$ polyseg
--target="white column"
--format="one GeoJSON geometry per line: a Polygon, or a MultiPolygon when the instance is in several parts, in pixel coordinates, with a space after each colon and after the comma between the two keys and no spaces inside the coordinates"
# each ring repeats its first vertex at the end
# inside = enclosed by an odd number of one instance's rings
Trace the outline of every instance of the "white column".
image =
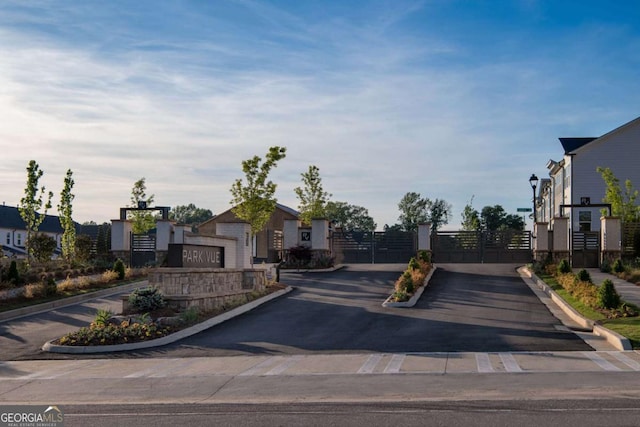
{"type": "Polygon", "coordinates": [[[620,217],[601,217],[601,260],[606,260],[611,263],[621,256],[622,252],[622,225],[620,217]]]}
{"type": "Polygon", "coordinates": [[[569,256],[569,237],[569,217],[554,217],[553,232],[553,252],[563,258],[569,256]]]}
{"type": "Polygon", "coordinates": [[[111,235],[111,251],[130,251],[130,234],[132,230],[132,225],[130,220],[112,220],[111,235]]]}
{"type": "Polygon", "coordinates": [[[156,251],[168,251],[168,244],[171,243],[171,234],[173,229],[171,221],[167,220],[156,220],[156,251]]]}
{"type": "Polygon", "coordinates": [[[423,224],[418,224],[418,249],[419,251],[423,250],[427,251],[431,251],[431,223],[427,223],[423,224]]]}
{"type": "Polygon", "coordinates": [[[299,242],[298,235],[298,230],[301,224],[302,223],[298,220],[285,219],[283,227],[283,249],[287,250],[293,247],[298,246],[299,242]]]}
{"type": "Polygon", "coordinates": [[[538,222],[534,224],[533,240],[534,260],[542,260],[546,257],[550,250],[549,234],[548,229],[548,223],[544,222],[538,222]]]}
{"type": "MultiPolygon", "coordinates": [[[[216,234],[223,236],[233,237],[237,239],[236,252],[236,264],[235,268],[251,268],[251,229],[248,223],[218,223],[216,226],[216,234]]],[[[227,266],[225,263],[225,267],[234,268],[233,266],[227,266]]]]}
{"type": "Polygon", "coordinates": [[[312,250],[318,250],[329,251],[329,221],[325,219],[312,219],[312,250]]]}

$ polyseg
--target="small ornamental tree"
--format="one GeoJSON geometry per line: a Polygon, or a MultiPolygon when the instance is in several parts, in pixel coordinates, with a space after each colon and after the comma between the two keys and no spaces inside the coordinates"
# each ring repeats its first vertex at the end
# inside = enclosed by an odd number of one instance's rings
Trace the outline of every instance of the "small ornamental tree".
{"type": "Polygon", "coordinates": [[[30,244],[34,242],[32,238],[38,231],[39,227],[45,219],[47,210],[51,208],[51,204],[52,192],[45,193],[45,186],[39,187],[39,179],[43,176],[43,172],[35,160],[31,160],[27,168],[27,181],[24,193],[26,194],[21,200],[18,208],[20,215],[24,222],[27,230],[26,243],[28,260],[33,258],[33,250],[30,244]],[[39,212],[44,206],[44,210],[41,214],[39,212]],[[46,196],[46,199],[42,199],[46,196]]]}
{"type": "MultiPolygon", "coordinates": [[[[245,182],[238,178],[231,187],[232,199],[231,204],[235,205],[232,211],[236,217],[248,223],[251,229],[251,242],[253,246],[253,237],[265,227],[275,209],[277,200],[274,196],[277,185],[267,178],[271,169],[277,166],[277,162],[286,156],[286,147],[272,146],[269,150],[264,161],[258,155],[242,162],[242,169],[245,174],[245,182]]],[[[250,262],[253,266],[253,256],[250,262]]]]}
{"type": "MultiPolygon", "coordinates": [[[[133,210],[130,214],[132,221],[132,230],[134,234],[144,234],[155,227],[155,217],[151,211],[141,210],[137,211],[133,210]]],[[[143,177],[135,182],[132,188],[131,198],[132,208],[138,208],[142,205],[150,207],[154,200],[154,195],[147,196],[145,178],[143,177]]]]}
{"type": "Polygon", "coordinates": [[[301,174],[304,186],[295,188],[294,190],[300,202],[299,206],[300,218],[303,223],[310,224],[313,218],[326,218],[326,205],[331,195],[323,189],[318,167],[311,165],[307,172],[301,174]]]}
{"type": "Polygon", "coordinates": [[[58,206],[59,217],[60,223],[64,231],[61,240],[62,255],[66,262],[71,262],[75,256],[76,233],[75,224],[72,217],[72,203],[75,196],[71,191],[74,185],[74,181],[72,177],[73,172],[69,169],[64,180],[64,187],[60,195],[60,202],[58,206]]]}
{"type": "Polygon", "coordinates": [[[55,239],[43,233],[38,233],[33,235],[27,243],[31,249],[32,256],[36,261],[41,262],[50,261],[56,248],[57,244],[55,239]]]}

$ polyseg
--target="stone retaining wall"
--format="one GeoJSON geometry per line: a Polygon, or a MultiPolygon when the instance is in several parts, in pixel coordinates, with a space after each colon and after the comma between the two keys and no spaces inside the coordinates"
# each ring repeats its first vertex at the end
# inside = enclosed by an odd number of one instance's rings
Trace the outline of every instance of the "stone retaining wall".
{"type": "Polygon", "coordinates": [[[170,307],[180,310],[196,307],[202,311],[209,311],[220,307],[226,303],[255,291],[263,291],[266,286],[266,277],[265,270],[255,269],[228,269],[222,268],[218,269],[186,268],[158,268],[151,271],[148,277],[149,285],[159,289],[170,307]]]}

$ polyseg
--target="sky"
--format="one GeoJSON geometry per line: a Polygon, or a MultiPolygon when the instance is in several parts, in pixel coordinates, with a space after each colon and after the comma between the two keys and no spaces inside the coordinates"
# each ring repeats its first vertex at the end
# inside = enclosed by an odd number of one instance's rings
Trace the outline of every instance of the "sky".
{"type": "Polygon", "coordinates": [[[1,0],[0,13],[0,202],[17,207],[25,191],[27,163],[35,159],[44,173],[39,183],[54,193],[54,216],[67,169],[74,171],[74,220],[102,222],[119,217],[119,208],[130,205],[132,185],[143,176],[157,206],[195,205],[218,214],[230,208],[233,181],[244,177],[241,162],[256,155],[264,157],[270,146],[286,146],[288,154],[269,175],[277,185],[277,202],[295,208],[299,205],[293,188],[302,186],[301,175],[312,165],[318,166],[323,186],[332,199],[367,208],[379,228],[398,223],[398,202],[407,191],[451,203],[453,215],[446,229],[459,229],[463,207],[472,200],[474,209],[501,204],[509,214],[533,204],[529,175],[547,176],[546,162],[563,158],[559,137],[598,137],[640,116],[640,9],[634,1],[552,0],[391,0],[385,1],[281,0],[51,1],[1,0]]]}

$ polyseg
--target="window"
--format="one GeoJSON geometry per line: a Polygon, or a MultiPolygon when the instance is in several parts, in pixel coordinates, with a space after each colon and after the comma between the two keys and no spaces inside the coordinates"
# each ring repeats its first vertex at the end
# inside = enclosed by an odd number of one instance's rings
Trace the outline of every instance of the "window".
{"type": "Polygon", "coordinates": [[[6,234],[6,243],[7,245],[11,245],[11,234],[12,233],[8,232],[6,234]]]}
{"type": "Polygon", "coordinates": [[[591,230],[591,211],[579,211],[578,215],[579,223],[579,231],[584,232],[592,231],[591,230]]]}
{"type": "Polygon", "coordinates": [[[22,237],[21,233],[18,233],[17,235],[17,239],[16,246],[22,246],[22,237]]]}

